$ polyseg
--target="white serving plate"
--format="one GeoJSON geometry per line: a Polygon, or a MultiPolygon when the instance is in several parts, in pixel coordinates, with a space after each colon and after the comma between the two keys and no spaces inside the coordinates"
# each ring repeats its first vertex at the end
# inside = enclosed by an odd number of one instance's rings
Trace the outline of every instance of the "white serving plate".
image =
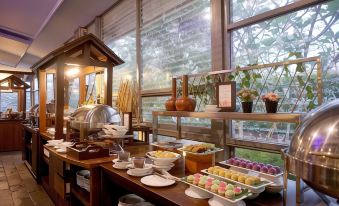
{"type": "Polygon", "coordinates": [[[239,171],[245,171],[250,172],[257,173],[264,177],[267,176],[265,177],[270,177],[270,179],[273,178],[277,178],[283,175],[283,172],[279,173],[280,174],[273,175],[266,173],[261,172],[250,169],[245,168],[237,166],[232,165],[227,163],[226,161],[221,161],[223,162],[219,162],[220,164],[235,168],[239,171]]]}
{"type": "Polygon", "coordinates": [[[153,156],[152,154],[156,152],[154,151],[150,152],[148,152],[147,151],[146,156],[153,160],[154,164],[158,166],[168,166],[175,161],[181,157],[181,155],[173,152],[171,153],[175,154],[176,157],[172,158],[158,158],[153,156]]]}
{"type": "Polygon", "coordinates": [[[274,182],[272,182],[266,179],[260,177],[261,181],[267,181],[267,183],[261,184],[257,186],[253,186],[247,185],[243,183],[230,179],[217,175],[210,173],[209,173],[207,169],[203,169],[205,170],[201,170],[201,172],[207,174],[212,177],[223,180],[227,182],[230,182],[237,185],[238,186],[249,189],[252,193],[260,193],[264,191],[266,186],[270,185],[274,182]]]}
{"type": "Polygon", "coordinates": [[[218,197],[223,199],[227,201],[229,203],[233,203],[233,204],[246,198],[252,196],[252,193],[250,192],[247,193],[247,195],[242,195],[241,197],[233,199],[233,200],[227,198],[219,195],[219,194],[211,192],[211,191],[205,189],[195,185],[187,182],[183,180],[182,181],[182,182],[191,186],[211,194],[214,196],[218,196],[218,197]]]}
{"type": "Polygon", "coordinates": [[[188,151],[185,151],[184,148],[179,148],[176,150],[183,152],[188,153],[186,154],[200,155],[204,155],[213,154],[217,152],[223,151],[223,149],[221,148],[214,148],[214,150],[209,151],[202,153],[196,153],[188,151]]]}
{"type": "Polygon", "coordinates": [[[164,187],[172,185],[175,183],[175,180],[171,180],[161,177],[157,175],[149,175],[144,177],[139,181],[144,184],[148,186],[155,187],[164,187]]]}

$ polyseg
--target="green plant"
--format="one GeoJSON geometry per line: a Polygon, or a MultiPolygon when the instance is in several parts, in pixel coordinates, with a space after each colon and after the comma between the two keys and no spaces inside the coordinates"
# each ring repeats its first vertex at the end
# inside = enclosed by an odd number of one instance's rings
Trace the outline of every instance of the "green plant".
{"type": "Polygon", "coordinates": [[[237,94],[237,95],[241,100],[243,102],[253,102],[253,100],[254,100],[258,97],[258,93],[257,91],[253,89],[244,88],[240,90],[237,94]]]}

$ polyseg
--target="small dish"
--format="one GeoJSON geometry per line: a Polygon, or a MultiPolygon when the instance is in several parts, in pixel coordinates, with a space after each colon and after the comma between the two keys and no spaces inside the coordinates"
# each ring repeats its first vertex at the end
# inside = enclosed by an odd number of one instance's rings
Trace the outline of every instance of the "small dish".
{"type": "Polygon", "coordinates": [[[121,170],[129,169],[125,166],[121,166],[116,164],[113,164],[113,168],[121,170]]]}
{"type": "Polygon", "coordinates": [[[168,171],[172,169],[175,165],[176,164],[172,163],[170,164],[165,166],[153,165],[151,166],[155,169],[168,171]]]}
{"type": "Polygon", "coordinates": [[[66,153],[68,151],[66,149],[60,148],[55,150],[57,151],[55,152],[62,153],[66,153]]]}
{"type": "Polygon", "coordinates": [[[128,170],[130,171],[134,174],[138,175],[139,174],[145,174],[151,172],[152,172],[153,168],[151,164],[145,164],[144,168],[135,168],[131,165],[126,166],[131,169],[128,170]]]}
{"type": "Polygon", "coordinates": [[[140,182],[148,186],[155,187],[164,187],[172,185],[175,183],[175,180],[171,180],[161,177],[157,175],[148,175],[150,176],[146,176],[142,178],[141,178],[140,182]]]}

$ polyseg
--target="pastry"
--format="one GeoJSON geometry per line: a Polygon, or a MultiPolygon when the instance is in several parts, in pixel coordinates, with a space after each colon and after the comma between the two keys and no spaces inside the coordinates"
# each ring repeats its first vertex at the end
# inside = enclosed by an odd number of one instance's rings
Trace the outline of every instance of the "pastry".
{"type": "Polygon", "coordinates": [[[204,188],[206,183],[206,180],[202,179],[200,179],[199,183],[198,181],[198,186],[204,188]]]}
{"type": "Polygon", "coordinates": [[[212,173],[213,175],[214,167],[209,167],[208,169],[208,173],[212,173]]]}
{"type": "Polygon", "coordinates": [[[230,172],[225,172],[224,177],[230,179],[231,179],[232,173],[230,172]]]}
{"type": "Polygon", "coordinates": [[[220,181],[216,179],[212,181],[212,184],[216,184],[219,185],[220,181]]]}
{"type": "Polygon", "coordinates": [[[212,184],[211,189],[212,192],[217,193],[217,192],[219,188],[220,187],[216,184],[212,184]]]}
{"type": "Polygon", "coordinates": [[[192,183],[193,183],[194,177],[193,175],[189,175],[188,177],[187,175],[187,182],[192,183]]]}
{"type": "Polygon", "coordinates": [[[219,175],[219,169],[215,169],[213,172],[214,175],[219,175]]]}
{"type": "Polygon", "coordinates": [[[235,196],[235,192],[234,194],[233,190],[227,190],[225,193],[225,197],[228,198],[234,198],[235,196]]]}
{"type": "Polygon", "coordinates": [[[250,177],[245,180],[245,184],[248,185],[253,186],[254,184],[254,179],[251,177],[250,177]]]}
{"type": "Polygon", "coordinates": [[[220,170],[218,175],[224,177],[225,171],[224,170],[220,170]]]}
{"type": "Polygon", "coordinates": [[[244,176],[239,176],[238,178],[238,182],[243,183],[245,183],[246,177],[244,176]]]}
{"type": "Polygon", "coordinates": [[[194,186],[195,185],[199,185],[198,184],[200,180],[200,178],[195,177],[193,181],[194,186]]]}
{"type": "Polygon", "coordinates": [[[238,181],[238,174],[233,174],[231,177],[232,180],[237,181],[238,181]]]}
{"type": "Polygon", "coordinates": [[[222,181],[219,183],[219,187],[226,187],[227,183],[226,183],[222,181]]]}
{"type": "Polygon", "coordinates": [[[226,189],[227,190],[233,190],[234,189],[234,185],[230,184],[227,184],[226,189]]]}
{"type": "Polygon", "coordinates": [[[257,184],[255,185],[260,184],[261,180],[259,177],[252,177],[254,181],[254,184],[257,184]]]}
{"type": "Polygon", "coordinates": [[[209,190],[210,191],[211,190],[212,182],[213,181],[207,181],[205,184],[205,189],[209,190]]]}
{"type": "Polygon", "coordinates": [[[224,196],[226,191],[225,187],[221,187],[219,186],[218,191],[218,193],[220,196],[224,196]]]}
{"type": "Polygon", "coordinates": [[[242,192],[241,188],[239,187],[235,187],[233,190],[233,191],[235,194],[236,195],[240,195],[242,192]]]}

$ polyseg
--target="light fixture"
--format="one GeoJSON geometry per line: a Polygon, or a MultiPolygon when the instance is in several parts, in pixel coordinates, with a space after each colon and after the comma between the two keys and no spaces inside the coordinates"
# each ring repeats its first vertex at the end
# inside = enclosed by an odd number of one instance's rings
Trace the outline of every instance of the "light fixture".
{"type": "Polygon", "coordinates": [[[71,66],[79,66],[77,67],[81,66],[79,64],[69,63],[65,63],[66,65],[71,66]]]}
{"type": "Polygon", "coordinates": [[[80,70],[79,68],[72,68],[70,69],[65,72],[66,76],[71,77],[76,75],[79,74],[80,70]]]}
{"type": "Polygon", "coordinates": [[[8,90],[0,90],[1,93],[12,93],[14,91],[10,89],[8,90]]]}

